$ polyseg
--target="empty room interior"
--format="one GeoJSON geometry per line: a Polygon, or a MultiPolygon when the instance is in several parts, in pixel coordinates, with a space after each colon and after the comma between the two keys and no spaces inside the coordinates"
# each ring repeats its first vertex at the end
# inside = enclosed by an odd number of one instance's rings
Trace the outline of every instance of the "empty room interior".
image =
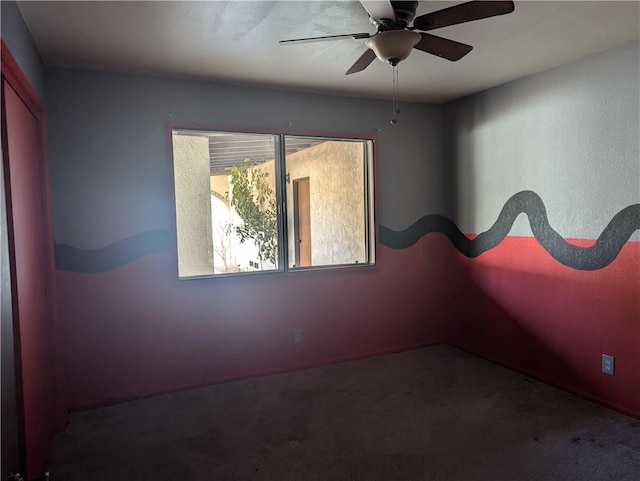
{"type": "Polygon", "coordinates": [[[149,480],[461,480],[640,480],[640,1],[357,1],[68,2],[1,1],[2,71],[2,440],[2,481],[149,480]]]}

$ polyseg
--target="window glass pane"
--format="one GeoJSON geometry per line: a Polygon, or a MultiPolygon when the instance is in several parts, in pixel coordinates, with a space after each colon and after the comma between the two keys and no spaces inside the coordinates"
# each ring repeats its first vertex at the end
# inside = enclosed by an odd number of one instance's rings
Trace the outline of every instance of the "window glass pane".
{"type": "Polygon", "coordinates": [[[368,173],[368,142],[361,141],[285,136],[285,167],[287,210],[288,254],[288,267],[293,268],[340,265],[365,264],[370,262],[368,235],[369,228],[368,173]]]}
{"type": "Polygon", "coordinates": [[[275,166],[277,137],[273,135],[175,130],[173,136],[174,172],[175,186],[179,277],[187,277],[261,271],[278,269],[278,232],[275,166]]]}
{"type": "Polygon", "coordinates": [[[172,135],[173,147],[179,277],[184,278],[278,270],[371,264],[375,262],[374,242],[371,238],[374,227],[373,214],[372,142],[368,140],[346,139],[174,129],[172,135]]]}

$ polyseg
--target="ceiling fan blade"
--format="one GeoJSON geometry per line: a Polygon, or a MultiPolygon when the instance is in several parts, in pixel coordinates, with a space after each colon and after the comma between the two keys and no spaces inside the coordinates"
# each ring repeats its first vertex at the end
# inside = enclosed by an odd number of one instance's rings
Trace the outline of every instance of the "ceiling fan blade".
{"type": "Polygon", "coordinates": [[[390,0],[360,0],[360,2],[363,6],[369,15],[371,17],[380,23],[380,19],[386,19],[390,20],[395,23],[396,21],[396,15],[393,7],[390,0]]]}
{"type": "Polygon", "coordinates": [[[373,61],[376,57],[375,53],[371,49],[367,49],[363,54],[351,67],[346,73],[345,75],[348,75],[359,72],[367,68],[373,61]]]}
{"type": "Polygon", "coordinates": [[[482,19],[494,16],[506,14],[513,12],[515,8],[514,1],[472,1],[420,16],[414,19],[414,28],[425,31],[482,19]]]}
{"type": "Polygon", "coordinates": [[[335,40],[350,39],[363,39],[371,37],[372,35],[368,33],[352,33],[354,34],[349,34],[326,36],[305,38],[284,40],[280,40],[279,43],[281,45],[287,45],[297,43],[307,43],[327,41],[335,40]]]}
{"type": "Polygon", "coordinates": [[[469,45],[444,38],[425,33],[420,33],[422,39],[414,47],[414,48],[440,57],[452,61],[457,61],[471,51],[473,47],[469,45]]]}

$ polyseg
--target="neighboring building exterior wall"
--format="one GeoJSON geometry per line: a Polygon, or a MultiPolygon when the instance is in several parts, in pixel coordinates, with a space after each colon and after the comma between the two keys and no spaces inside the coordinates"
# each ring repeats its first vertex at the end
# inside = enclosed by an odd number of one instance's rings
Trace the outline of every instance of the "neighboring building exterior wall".
{"type": "MultiPolygon", "coordinates": [[[[362,263],[366,263],[364,178],[365,164],[363,142],[328,141],[286,156],[286,170],[289,180],[286,186],[289,266],[293,266],[295,257],[294,218],[294,200],[293,187],[296,180],[306,178],[310,180],[310,200],[312,265],[319,266],[362,263]]],[[[216,266],[221,264],[221,251],[225,251],[231,264],[244,271],[255,270],[249,261],[259,264],[262,269],[274,269],[274,265],[265,261],[259,263],[254,242],[248,241],[240,243],[236,235],[228,235],[226,246],[221,242],[220,235],[231,222],[236,224],[241,222],[231,205],[227,208],[232,211],[223,212],[221,201],[212,201],[217,207],[213,209],[214,255],[216,266]]],[[[218,197],[226,197],[231,189],[228,176],[219,176],[210,177],[211,191],[216,193],[218,197]]],[[[275,196],[275,162],[271,160],[254,165],[258,169],[267,174],[267,180],[275,196]]]]}
{"type": "Polygon", "coordinates": [[[210,188],[211,192],[216,194],[220,199],[227,199],[229,191],[228,175],[216,175],[214,176],[210,176],[210,188]]]}
{"type": "Polygon", "coordinates": [[[366,263],[364,184],[364,147],[362,142],[328,141],[316,146],[288,155],[286,159],[286,169],[291,181],[287,184],[287,194],[289,253],[290,265],[295,258],[293,187],[295,179],[309,178],[310,199],[312,264],[317,266],[362,263],[366,263]]]}
{"type": "Polygon", "coordinates": [[[211,197],[209,177],[210,168],[209,163],[209,147],[208,138],[192,135],[181,135],[173,134],[174,172],[176,199],[176,214],[178,229],[177,235],[179,271],[181,276],[196,276],[213,274],[213,255],[212,232],[211,197]]]}

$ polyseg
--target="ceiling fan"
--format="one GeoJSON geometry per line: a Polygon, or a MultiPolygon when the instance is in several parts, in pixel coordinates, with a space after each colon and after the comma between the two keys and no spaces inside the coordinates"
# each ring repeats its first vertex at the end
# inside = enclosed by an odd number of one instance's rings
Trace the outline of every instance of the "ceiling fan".
{"type": "Polygon", "coordinates": [[[366,69],[376,57],[383,61],[395,66],[401,61],[407,58],[414,48],[451,61],[457,61],[472,50],[472,46],[430,34],[425,32],[449,26],[514,12],[514,1],[471,1],[419,16],[414,19],[418,1],[360,0],[377,32],[372,34],[366,33],[357,33],[285,40],[279,41],[281,45],[348,39],[366,39],[367,50],[351,67],[346,73],[346,76],[366,69]],[[413,26],[409,25],[413,20],[413,26]]]}

